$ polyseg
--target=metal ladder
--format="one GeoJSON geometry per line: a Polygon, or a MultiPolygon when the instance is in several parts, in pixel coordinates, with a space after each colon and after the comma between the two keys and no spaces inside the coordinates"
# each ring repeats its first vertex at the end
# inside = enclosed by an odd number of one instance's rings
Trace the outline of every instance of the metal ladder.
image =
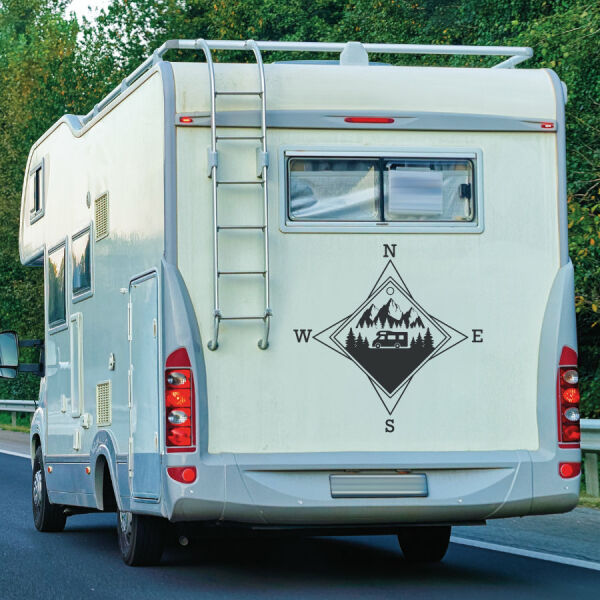
{"type": "Polygon", "coordinates": [[[258,347],[263,350],[268,348],[271,317],[269,279],[268,201],[268,189],[267,184],[268,162],[266,126],[266,103],[264,66],[260,50],[255,40],[249,40],[244,43],[243,49],[253,52],[258,70],[260,89],[251,91],[216,91],[214,68],[211,50],[206,40],[196,40],[196,47],[204,51],[208,69],[211,99],[211,146],[208,152],[208,177],[212,179],[213,225],[213,268],[214,312],[213,337],[208,343],[208,349],[215,350],[219,347],[219,329],[222,321],[263,321],[263,336],[258,342],[258,347]],[[263,235],[264,261],[263,269],[259,271],[225,271],[220,269],[219,260],[219,246],[220,232],[230,230],[255,230],[263,235]],[[218,96],[258,96],[261,101],[260,136],[233,136],[217,134],[216,107],[218,96]],[[263,223],[251,225],[230,225],[224,226],[219,224],[219,210],[218,193],[219,187],[232,185],[257,185],[262,188],[263,204],[263,223]],[[220,294],[219,283],[222,277],[247,277],[250,276],[262,277],[264,282],[264,312],[259,315],[241,315],[231,314],[223,315],[220,306],[220,294]],[[222,181],[218,179],[218,156],[217,145],[220,140],[235,141],[260,140],[260,147],[256,148],[257,172],[257,179],[233,180],[222,181]]]}

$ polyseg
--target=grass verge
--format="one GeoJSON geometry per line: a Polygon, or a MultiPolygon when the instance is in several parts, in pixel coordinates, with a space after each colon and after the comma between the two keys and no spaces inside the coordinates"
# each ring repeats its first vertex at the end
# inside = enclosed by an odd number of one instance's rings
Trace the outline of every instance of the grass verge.
{"type": "Polygon", "coordinates": [[[9,424],[0,424],[0,430],[2,430],[20,432],[28,433],[30,431],[30,427],[26,426],[23,426],[19,425],[13,426],[9,424]]]}
{"type": "Polygon", "coordinates": [[[586,490],[584,485],[581,486],[580,496],[578,504],[581,507],[592,508],[600,510],[600,497],[594,497],[587,494],[586,490]]]}

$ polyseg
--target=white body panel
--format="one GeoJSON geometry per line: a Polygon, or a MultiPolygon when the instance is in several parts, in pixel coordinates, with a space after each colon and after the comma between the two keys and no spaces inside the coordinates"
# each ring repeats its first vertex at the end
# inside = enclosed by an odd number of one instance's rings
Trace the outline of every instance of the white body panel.
{"type": "Polygon", "coordinates": [[[51,455],[71,455],[88,456],[96,431],[96,383],[112,381],[112,423],[109,428],[115,436],[119,453],[127,453],[129,432],[128,385],[129,349],[127,337],[127,297],[126,291],[131,278],[159,265],[163,247],[163,146],[164,130],[162,81],[156,73],[145,80],[127,99],[102,115],[76,136],[65,121],[52,128],[33,149],[28,164],[32,166],[44,160],[45,184],[45,215],[31,225],[29,220],[30,198],[26,188],[21,213],[20,257],[26,263],[41,250],[48,250],[67,238],[67,256],[70,252],[71,237],[94,222],[94,200],[108,191],[109,198],[109,236],[96,242],[92,233],[92,295],[77,302],[72,302],[72,261],[68,255],[66,279],[66,317],[72,333],[75,324],[70,318],[79,313],[79,338],[82,349],[82,400],[72,398],[72,388],[79,389],[77,373],[70,373],[78,360],[70,354],[73,338],[66,326],[46,335],[46,386],[48,423],[46,452],[51,455]],[[91,415],[92,426],[84,429],[77,406],[81,406],[81,414],[91,415]],[[73,444],[74,431],[80,431],[81,447],[75,451],[73,444]],[[108,368],[111,352],[116,358],[114,371],[108,368]],[[86,202],[88,193],[91,200],[90,208],[86,202]]]}
{"type": "MultiPolygon", "coordinates": [[[[556,157],[555,139],[547,134],[423,132],[369,132],[368,138],[361,132],[340,131],[278,130],[269,134],[272,148],[292,143],[329,148],[401,149],[474,147],[482,149],[485,229],[481,234],[422,234],[282,233],[273,227],[271,235],[272,305],[274,313],[270,350],[262,353],[256,346],[259,325],[223,323],[220,350],[206,353],[210,424],[209,443],[210,452],[416,451],[537,449],[536,410],[537,362],[543,310],[559,266],[557,185],[551,169],[556,157]],[[298,344],[293,329],[306,328],[318,332],[353,311],[373,285],[384,264],[383,243],[397,244],[395,264],[407,285],[431,313],[472,337],[472,329],[484,329],[484,344],[468,341],[427,365],[426,376],[415,377],[394,414],[398,427],[392,435],[384,433],[385,412],[366,377],[349,363],[315,342],[298,344]]],[[[195,305],[203,340],[211,339],[212,265],[212,238],[199,232],[199,224],[211,221],[209,181],[200,187],[192,169],[179,169],[178,263],[195,305]]],[[[223,243],[222,268],[252,269],[263,259],[258,236],[252,253],[248,241],[223,243]]],[[[260,282],[228,282],[224,313],[234,305],[237,311],[256,312],[260,302],[260,282]]],[[[178,155],[189,157],[190,165],[204,162],[208,131],[178,130],[178,155]]],[[[237,191],[222,195],[223,221],[257,218],[250,208],[233,205],[237,191]]],[[[271,165],[271,223],[279,223],[279,160],[271,165]]],[[[237,162],[235,168],[248,173],[254,164],[237,162]]],[[[223,159],[223,178],[234,174],[223,159]]]]}
{"type": "MultiPolygon", "coordinates": [[[[340,67],[329,65],[265,65],[268,95],[268,108],[274,110],[328,110],[367,110],[390,109],[394,111],[419,111],[437,113],[481,114],[534,119],[545,118],[549,120],[556,118],[556,106],[551,81],[545,71],[524,69],[507,70],[401,67],[340,67]]],[[[176,111],[180,113],[209,112],[208,75],[205,65],[186,63],[173,63],[177,88],[176,111]]],[[[215,66],[216,86],[218,90],[256,90],[258,84],[256,67],[252,65],[219,64],[215,66]]],[[[254,98],[220,98],[219,111],[257,109],[257,103],[254,98]]]]}

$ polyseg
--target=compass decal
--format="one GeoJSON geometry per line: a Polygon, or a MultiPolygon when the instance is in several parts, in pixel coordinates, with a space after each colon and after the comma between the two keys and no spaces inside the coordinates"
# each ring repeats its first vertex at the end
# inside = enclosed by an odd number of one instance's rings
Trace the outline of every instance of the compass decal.
{"type": "Polygon", "coordinates": [[[412,379],[427,363],[465,340],[467,336],[427,312],[412,295],[390,259],[364,302],[349,315],[313,336],[317,341],[351,361],[366,374],[387,411],[391,415],[412,379]]]}

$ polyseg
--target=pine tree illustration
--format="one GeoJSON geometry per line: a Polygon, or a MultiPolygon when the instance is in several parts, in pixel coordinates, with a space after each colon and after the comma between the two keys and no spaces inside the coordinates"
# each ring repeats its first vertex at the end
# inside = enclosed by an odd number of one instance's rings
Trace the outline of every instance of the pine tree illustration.
{"type": "Polygon", "coordinates": [[[422,337],[420,333],[419,332],[416,342],[416,347],[419,348],[423,348],[424,346],[422,337]]]}
{"type": "Polygon", "coordinates": [[[362,349],[367,350],[368,350],[370,346],[369,345],[368,339],[365,337],[363,340],[363,342],[362,349]]]}
{"type": "Polygon", "coordinates": [[[362,347],[363,343],[363,338],[361,334],[362,333],[359,333],[356,339],[356,341],[355,345],[357,349],[360,349],[362,347]]]}
{"type": "Polygon", "coordinates": [[[411,338],[410,347],[414,349],[415,348],[417,344],[415,339],[414,336],[411,338]]]}
{"type": "Polygon", "coordinates": [[[432,351],[434,347],[433,340],[433,338],[430,332],[430,328],[427,328],[423,341],[423,346],[426,351],[432,351]]]}
{"type": "Polygon", "coordinates": [[[347,336],[345,345],[347,350],[351,351],[355,350],[356,344],[356,339],[354,334],[352,328],[351,328],[347,336]]]}

